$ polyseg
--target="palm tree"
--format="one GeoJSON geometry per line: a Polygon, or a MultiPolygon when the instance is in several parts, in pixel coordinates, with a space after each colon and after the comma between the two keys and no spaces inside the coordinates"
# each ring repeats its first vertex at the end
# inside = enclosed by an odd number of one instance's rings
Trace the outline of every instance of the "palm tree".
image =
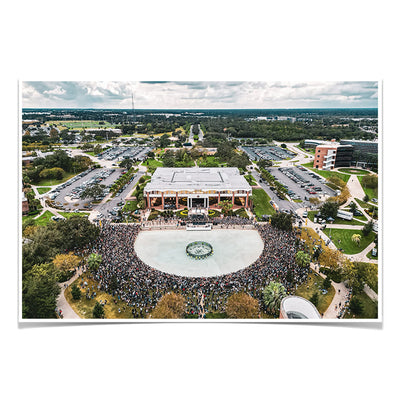
{"type": "Polygon", "coordinates": [[[95,253],[91,253],[88,258],[88,266],[90,270],[97,270],[100,265],[102,261],[102,256],[99,254],[95,253]]]}
{"type": "Polygon", "coordinates": [[[309,254],[303,251],[297,251],[295,259],[296,259],[296,263],[301,267],[308,267],[310,263],[310,258],[311,258],[309,254]]]}
{"type": "Polygon", "coordinates": [[[357,243],[358,247],[360,245],[361,235],[359,234],[353,234],[351,240],[356,243],[357,243]]]}
{"type": "Polygon", "coordinates": [[[277,315],[280,309],[280,303],[283,297],[285,297],[287,294],[285,287],[279,282],[272,281],[264,288],[263,293],[263,297],[264,303],[267,308],[268,312],[274,315],[277,315]]]}

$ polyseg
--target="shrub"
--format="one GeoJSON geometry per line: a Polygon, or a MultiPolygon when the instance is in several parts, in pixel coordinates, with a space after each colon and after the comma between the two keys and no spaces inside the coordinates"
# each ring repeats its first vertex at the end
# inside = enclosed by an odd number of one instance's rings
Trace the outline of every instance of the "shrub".
{"type": "Polygon", "coordinates": [[[81,291],[77,285],[78,284],[74,283],[71,288],[71,294],[73,299],[76,300],[80,300],[81,298],[81,291]]]}

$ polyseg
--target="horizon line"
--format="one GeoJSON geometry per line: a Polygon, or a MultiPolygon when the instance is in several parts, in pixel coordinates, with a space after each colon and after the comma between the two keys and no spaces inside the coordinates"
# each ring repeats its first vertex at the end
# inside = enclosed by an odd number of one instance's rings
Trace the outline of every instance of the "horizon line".
{"type": "MultiPolygon", "coordinates": [[[[231,110],[309,110],[322,109],[326,110],[345,109],[369,109],[378,110],[379,107],[296,107],[294,108],[136,108],[135,111],[144,110],[167,110],[171,111],[175,110],[179,111],[184,110],[202,110],[207,111],[214,110],[218,111],[231,110]]],[[[33,109],[59,110],[125,110],[132,111],[132,108],[110,108],[104,107],[100,108],[88,107],[22,107],[22,110],[33,109]]]]}

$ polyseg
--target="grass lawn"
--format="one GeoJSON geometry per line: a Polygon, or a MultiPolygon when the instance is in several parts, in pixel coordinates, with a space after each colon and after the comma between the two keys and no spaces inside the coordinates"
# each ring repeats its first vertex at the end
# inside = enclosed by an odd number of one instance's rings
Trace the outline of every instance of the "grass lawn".
{"type": "Polygon", "coordinates": [[[72,173],[74,172],[68,173],[66,172],[64,176],[61,180],[51,179],[50,181],[49,179],[38,181],[40,182],[36,183],[36,186],[52,186],[60,184],[65,182],[73,177],[79,173],[72,173]]]}
{"type": "Polygon", "coordinates": [[[365,256],[368,258],[372,260],[378,260],[378,255],[379,251],[376,256],[372,256],[372,250],[365,256]]]}
{"type": "Polygon", "coordinates": [[[262,215],[271,215],[275,213],[275,212],[274,208],[270,205],[269,201],[271,200],[270,198],[265,191],[261,188],[257,189],[253,189],[252,191],[253,205],[254,206],[253,211],[257,216],[258,217],[262,217],[262,215]]]}
{"type": "Polygon", "coordinates": [[[378,303],[369,298],[367,294],[364,292],[361,293],[353,296],[357,298],[361,301],[363,308],[363,309],[362,313],[358,315],[354,315],[351,311],[348,311],[344,317],[346,319],[358,318],[367,319],[376,319],[378,316],[378,303]]]}
{"type": "Polygon", "coordinates": [[[295,295],[300,296],[308,300],[310,300],[314,293],[317,292],[319,295],[319,299],[317,308],[320,313],[321,314],[325,312],[331,303],[335,294],[335,290],[332,285],[331,285],[326,294],[322,294],[323,283],[324,279],[320,276],[313,272],[308,275],[307,281],[306,281],[296,289],[295,295]]]}
{"type": "Polygon", "coordinates": [[[355,198],[356,201],[363,209],[368,208],[371,206],[370,204],[365,202],[362,200],[355,198]]]}
{"type": "Polygon", "coordinates": [[[39,187],[37,188],[36,188],[39,194],[43,194],[46,193],[52,189],[49,187],[39,187]]]}
{"type": "Polygon", "coordinates": [[[70,218],[74,216],[80,216],[82,217],[87,216],[90,214],[86,212],[63,212],[59,211],[58,213],[64,217],[66,218],[70,218]]]}
{"type": "Polygon", "coordinates": [[[55,215],[54,214],[47,210],[41,215],[41,216],[36,219],[33,220],[35,224],[35,225],[42,226],[46,225],[51,221],[51,217],[55,215]]]}
{"type": "Polygon", "coordinates": [[[378,197],[378,188],[374,189],[365,187],[366,186],[362,184],[362,176],[359,176],[357,177],[360,182],[361,185],[363,189],[365,194],[369,196],[370,199],[375,198],[377,199],[378,197]]]}
{"type": "Polygon", "coordinates": [[[342,229],[328,228],[324,231],[328,236],[331,234],[333,242],[337,248],[342,248],[344,254],[357,254],[363,250],[375,239],[376,235],[373,231],[365,237],[360,230],[346,229],[342,229]],[[352,234],[361,234],[361,239],[359,245],[358,245],[351,240],[352,234]]]}
{"type": "Polygon", "coordinates": [[[355,168],[339,168],[338,171],[341,172],[357,175],[369,175],[370,173],[371,172],[355,168]]]}
{"type": "Polygon", "coordinates": [[[133,201],[127,201],[123,208],[123,211],[135,211],[137,208],[137,203],[139,203],[135,200],[131,200],[133,201]]]}
{"type": "Polygon", "coordinates": [[[212,156],[207,156],[206,158],[200,157],[197,161],[197,165],[200,167],[217,167],[220,165],[220,161],[218,157],[212,156]]]}
{"type": "Polygon", "coordinates": [[[143,162],[142,165],[146,166],[161,167],[163,166],[163,164],[162,162],[155,159],[149,158],[149,159],[143,162]]]}
{"type": "Polygon", "coordinates": [[[308,162],[310,163],[302,164],[302,166],[303,166],[318,174],[324,178],[327,179],[330,177],[335,176],[341,179],[345,182],[347,183],[350,177],[351,176],[347,174],[343,174],[335,171],[329,171],[313,168],[313,162],[308,162]]]}
{"type": "Polygon", "coordinates": [[[89,319],[93,318],[92,312],[96,302],[102,300],[107,300],[107,304],[104,306],[105,318],[110,319],[116,319],[121,318],[123,319],[132,318],[131,308],[127,306],[125,302],[121,301],[114,303],[114,299],[111,295],[96,289],[98,284],[94,281],[88,278],[87,274],[84,274],[75,281],[81,290],[82,296],[80,300],[73,300],[71,293],[71,284],[64,292],[66,299],[75,312],[83,319],[89,319]],[[79,286],[82,281],[83,276],[83,281],[87,282],[91,293],[94,291],[96,292],[96,297],[92,299],[86,299],[85,295],[86,291],[79,286]],[[119,307],[121,310],[120,314],[118,311],[119,307]],[[92,290],[92,285],[95,289],[92,290]],[[127,309],[124,311],[124,307],[127,309]]]}

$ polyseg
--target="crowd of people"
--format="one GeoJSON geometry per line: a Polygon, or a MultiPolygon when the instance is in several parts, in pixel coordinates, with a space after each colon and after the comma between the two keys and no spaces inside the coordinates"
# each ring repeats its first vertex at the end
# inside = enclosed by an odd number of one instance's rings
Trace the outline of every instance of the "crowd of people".
{"type": "Polygon", "coordinates": [[[199,314],[199,293],[204,294],[202,306],[205,312],[224,312],[227,299],[234,292],[244,291],[258,300],[262,305],[262,290],[271,280],[279,281],[289,289],[303,282],[307,277],[308,269],[300,268],[295,261],[298,241],[293,232],[287,232],[276,229],[269,224],[261,224],[244,219],[236,220],[240,217],[229,217],[220,221],[223,224],[229,226],[236,224],[252,223],[259,233],[264,243],[264,248],[258,259],[251,265],[239,271],[221,276],[209,277],[184,277],[162,272],[147,265],[136,255],[134,248],[134,243],[140,231],[140,225],[132,224],[113,224],[105,222],[102,226],[100,236],[89,251],[101,254],[102,262],[97,271],[92,272],[94,278],[99,284],[99,288],[126,302],[132,309],[133,318],[145,318],[154,308],[161,297],[171,291],[183,295],[186,300],[187,312],[194,315],[199,314]]]}

